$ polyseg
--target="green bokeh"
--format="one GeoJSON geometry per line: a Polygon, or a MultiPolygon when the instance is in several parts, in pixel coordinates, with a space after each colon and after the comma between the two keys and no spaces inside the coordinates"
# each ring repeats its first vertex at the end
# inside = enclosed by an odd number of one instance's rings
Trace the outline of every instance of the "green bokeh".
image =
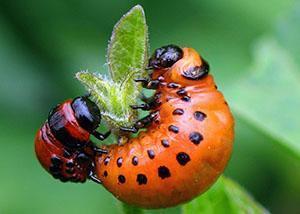
{"type": "MultiPolygon", "coordinates": [[[[35,133],[46,117],[50,107],[70,97],[85,93],[84,89],[74,77],[75,72],[83,70],[106,72],[105,61],[107,42],[114,25],[124,13],[138,3],[144,7],[149,27],[151,49],[170,43],[194,47],[209,61],[220,89],[230,87],[240,77],[246,74],[252,61],[252,47],[256,40],[267,34],[272,36],[280,29],[291,29],[278,20],[288,15],[294,6],[294,0],[257,1],[235,0],[223,1],[198,0],[132,1],[99,1],[93,0],[81,1],[51,0],[45,1],[22,0],[11,1],[5,0],[0,2],[0,146],[0,213],[8,214],[13,213],[119,213],[119,203],[103,187],[89,182],[83,185],[63,184],[53,179],[41,168],[34,155],[33,148],[33,140],[35,133]]],[[[276,140],[242,119],[237,119],[235,150],[226,174],[242,185],[260,202],[273,213],[295,213],[300,210],[299,162],[276,146],[276,140]]],[[[280,41],[290,37],[296,44],[300,37],[292,36],[286,31],[277,35],[280,41]]],[[[291,42],[285,45],[294,54],[299,53],[291,42]]],[[[176,213],[176,208],[169,212],[176,213]]],[[[293,30],[292,35],[298,33],[293,30]]]]}

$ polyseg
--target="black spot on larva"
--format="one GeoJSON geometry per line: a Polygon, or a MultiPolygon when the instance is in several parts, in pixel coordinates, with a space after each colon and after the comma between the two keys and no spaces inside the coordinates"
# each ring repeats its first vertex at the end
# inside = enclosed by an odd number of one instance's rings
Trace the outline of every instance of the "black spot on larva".
{"type": "Polygon", "coordinates": [[[179,89],[176,93],[178,94],[176,95],[183,96],[187,95],[187,90],[186,92],[185,88],[183,88],[179,89]]]}
{"type": "Polygon", "coordinates": [[[54,174],[57,174],[60,170],[60,168],[56,165],[51,164],[49,168],[49,171],[54,174]]]}
{"type": "Polygon", "coordinates": [[[88,156],[86,154],[82,153],[78,154],[76,158],[79,163],[85,163],[89,161],[90,160],[88,156]]]}
{"type": "Polygon", "coordinates": [[[134,166],[138,165],[138,157],[134,156],[132,159],[132,163],[134,166]]]}
{"type": "Polygon", "coordinates": [[[203,121],[207,116],[206,114],[200,111],[195,111],[194,114],[194,118],[199,121],[203,121]]]}
{"type": "Polygon", "coordinates": [[[228,106],[228,104],[225,100],[224,104],[228,106]]]}
{"type": "Polygon", "coordinates": [[[126,182],[126,179],[124,175],[119,175],[118,177],[118,181],[123,184],[124,183],[126,182]]]}
{"type": "Polygon", "coordinates": [[[59,173],[55,174],[52,174],[52,175],[55,179],[59,179],[61,176],[61,174],[59,173]]]}
{"type": "Polygon", "coordinates": [[[51,157],[51,160],[52,164],[58,166],[62,164],[62,162],[60,158],[54,155],[54,156],[51,157]]]}
{"type": "Polygon", "coordinates": [[[177,154],[176,158],[179,164],[183,166],[187,164],[190,160],[190,158],[188,154],[184,152],[181,152],[177,154]]]}
{"type": "Polygon", "coordinates": [[[137,181],[139,185],[147,184],[147,179],[146,175],[142,174],[138,174],[137,177],[136,181],[137,181]]]}
{"type": "Polygon", "coordinates": [[[184,96],[180,99],[186,102],[190,102],[191,98],[188,96],[184,96]]]}
{"type": "Polygon", "coordinates": [[[215,89],[218,89],[217,85],[214,85],[215,89]]]}
{"type": "Polygon", "coordinates": [[[169,143],[168,140],[164,139],[162,141],[161,139],[161,143],[164,147],[168,148],[166,147],[169,147],[169,143]]]}
{"type": "Polygon", "coordinates": [[[169,169],[165,166],[160,166],[158,169],[158,176],[162,179],[163,179],[167,178],[171,176],[169,169]]]}
{"type": "Polygon", "coordinates": [[[172,114],[175,115],[183,115],[184,114],[184,110],[180,108],[178,108],[174,110],[172,114]]]}
{"type": "Polygon", "coordinates": [[[154,159],[155,155],[154,151],[152,150],[147,150],[147,153],[150,159],[154,159]]]}
{"type": "Polygon", "coordinates": [[[203,136],[198,132],[193,132],[191,133],[190,133],[189,137],[190,141],[196,145],[197,145],[203,140],[203,136]]]}
{"type": "Polygon", "coordinates": [[[106,170],[103,172],[103,176],[106,177],[108,176],[108,174],[106,170]]]}
{"type": "Polygon", "coordinates": [[[178,88],[181,86],[179,84],[171,82],[172,83],[170,83],[166,86],[169,88],[178,88]]]}
{"type": "Polygon", "coordinates": [[[104,160],[104,165],[107,165],[110,161],[110,157],[106,157],[104,160]]]}
{"type": "Polygon", "coordinates": [[[123,166],[122,165],[123,160],[122,157],[119,157],[117,160],[117,166],[119,167],[123,166]]]}
{"type": "Polygon", "coordinates": [[[178,133],[179,132],[179,128],[178,127],[174,125],[170,125],[168,128],[168,130],[174,133],[178,133]]]}
{"type": "Polygon", "coordinates": [[[69,161],[67,162],[66,163],[66,167],[70,167],[68,168],[74,167],[74,165],[75,165],[73,161],[69,161]]]}
{"type": "Polygon", "coordinates": [[[73,174],[75,170],[73,169],[75,168],[68,168],[65,170],[67,174],[73,174]]]}

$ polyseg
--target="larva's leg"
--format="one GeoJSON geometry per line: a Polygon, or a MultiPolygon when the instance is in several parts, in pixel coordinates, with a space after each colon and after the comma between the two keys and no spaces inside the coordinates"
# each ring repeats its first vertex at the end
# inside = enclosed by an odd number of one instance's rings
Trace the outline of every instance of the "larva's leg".
{"type": "Polygon", "coordinates": [[[134,127],[120,127],[120,130],[124,132],[126,132],[137,133],[138,131],[138,129],[134,127]]]}
{"type": "Polygon", "coordinates": [[[137,105],[131,105],[129,106],[133,109],[137,109],[146,110],[147,111],[151,109],[151,106],[149,104],[145,103],[137,105]]]}
{"type": "Polygon", "coordinates": [[[143,87],[149,89],[157,89],[159,87],[160,83],[160,81],[158,80],[152,80],[144,78],[138,78],[134,80],[137,82],[141,82],[143,87]]]}
{"type": "Polygon", "coordinates": [[[89,146],[94,153],[102,155],[100,154],[106,154],[109,152],[107,150],[97,147],[96,144],[91,141],[89,142],[89,146]]]}
{"type": "Polygon", "coordinates": [[[159,112],[154,112],[141,119],[136,122],[133,127],[120,127],[120,130],[126,132],[128,132],[137,133],[139,129],[144,128],[151,124],[151,122],[152,122],[156,119],[158,114],[157,113],[159,112]]]}
{"type": "Polygon", "coordinates": [[[111,133],[111,131],[109,131],[103,134],[98,132],[99,131],[93,131],[91,134],[98,139],[102,141],[106,139],[111,133]]]}
{"type": "Polygon", "coordinates": [[[99,184],[102,184],[102,181],[95,175],[94,171],[91,170],[89,175],[88,176],[89,179],[99,184]]]}

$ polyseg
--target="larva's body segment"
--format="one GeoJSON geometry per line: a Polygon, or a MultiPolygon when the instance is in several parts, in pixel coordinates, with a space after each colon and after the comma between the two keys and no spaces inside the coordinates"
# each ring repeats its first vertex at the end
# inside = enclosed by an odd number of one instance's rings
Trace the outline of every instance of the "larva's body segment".
{"type": "Polygon", "coordinates": [[[223,171],[230,157],[234,135],[234,121],[230,110],[221,93],[217,90],[212,75],[202,75],[202,68],[205,62],[193,49],[183,48],[183,57],[168,69],[155,70],[151,79],[164,79],[156,92],[162,104],[151,111],[158,112],[156,120],[144,131],[124,145],[115,145],[107,146],[108,151],[107,155],[96,156],[95,162],[97,175],[101,180],[106,188],[119,199],[128,203],[147,208],[157,208],[173,206],[192,199],[199,194],[209,188],[223,171]]]}

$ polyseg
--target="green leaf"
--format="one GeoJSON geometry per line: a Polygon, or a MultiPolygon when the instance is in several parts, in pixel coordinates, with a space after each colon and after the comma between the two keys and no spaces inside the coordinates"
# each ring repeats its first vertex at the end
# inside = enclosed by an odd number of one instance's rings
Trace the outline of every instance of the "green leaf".
{"type": "Polygon", "coordinates": [[[126,126],[130,124],[136,120],[137,116],[137,112],[132,110],[130,107],[130,103],[135,103],[135,97],[131,94],[129,94],[127,90],[128,86],[126,82],[120,83],[116,83],[111,80],[99,75],[86,72],[80,72],[76,74],[76,78],[84,84],[90,93],[92,98],[97,104],[100,108],[101,114],[105,120],[115,133],[118,133],[118,127],[122,126],[126,126]]]}
{"type": "Polygon", "coordinates": [[[300,70],[296,66],[292,58],[275,40],[269,39],[265,39],[256,45],[254,63],[247,76],[239,80],[225,92],[231,100],[231,105],[237,114],[277,140],[278,145],[298,158],[300,158],[300,122],[299,118],[300,96],[300,79],[297,73],[300,70]]]}
{"type": "Polygon", "coordinates": [[[107,59],[111,76],[110,78],[96,74],[92,74],[87,72],[80,72],[76,74],[77,79],[81,81],[89,91],[93,100],[99,105],[102,115],[115,134],[119,135],[119,127],[131,127],[137,119],[137,111],[132,109],[130,106],[136,104],[142,89],[139,83],[134,82],[135,77],[141,77],[147,75],[145,69],[145,64],[147,60],[148,42],[147,27],[144,12],[141,6],[138,5],[132,8],[128,13],[124,15],[114,28],[108,50],[107,59]]]}
{"type": "Polygon", "coordinates": [[[145,68],[147,60],[148,42],[148,30],[143,9],[141,6],[137,5],[130,10],[127,14],[125,14],[115,26],[112,34],[108,49],[107,60],[110,70],[111,77],[114,81],[121,82],[125,80],[130,73],[134,70],[140,71],[142,76],[147,75],[144,68],[145,68]]]}
{"type": "Polygon", "coordinates": [[[199,213],[203,214],[220,213],[234,214],[239,213],[268,213],[263,207],[256,202],[254,200],[243,188],[231,180],[222,176],[218,180],[211,189],[202,195],[190,202],[182,206],[182,214],[192,214],[199,213]]]}

